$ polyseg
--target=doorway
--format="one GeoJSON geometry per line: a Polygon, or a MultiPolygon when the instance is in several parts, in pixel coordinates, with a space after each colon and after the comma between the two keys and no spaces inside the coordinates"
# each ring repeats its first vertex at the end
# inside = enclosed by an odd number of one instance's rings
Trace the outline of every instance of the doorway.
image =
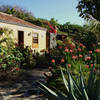
{"type": "Polygon", "coordinates": [[[18,31],[18,44],[19,46],[23,45],[24,47],[24,31],[18,31]]]}

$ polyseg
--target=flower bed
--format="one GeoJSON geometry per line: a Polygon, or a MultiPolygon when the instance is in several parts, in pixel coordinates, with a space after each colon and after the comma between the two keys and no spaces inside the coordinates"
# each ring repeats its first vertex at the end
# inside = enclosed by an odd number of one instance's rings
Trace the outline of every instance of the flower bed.
{"type": "MultiPolygon", "coordinates": [[[[95,66],[94,70],[95,74],[99,73],[100,71],[100,66],[99,68],[100,62],[100,43],[98,43],[94,46],[93,47],[92,49],[88,51],[85,45],[84,45],[80,43],[76,43],[74,44],[72,43],[66,46],[64,45],[62,46],[58,46],[56,49],[52,50],[49,51],[50,59],[51,59],[50,62],[49,70],[51,71],[52,75],[51,77],[50,77],[46,75],[47,79],[47,81],[48,87],[53,88],[56,92],[56,89],[58,89],[65,92],[64,90],[65,90],[63,86],[61,85],[63,84],[60,70],[60,68],[61,66],[64,72],[65,74],[66,72],[67,66],[70,69],[71,73],[74,77],[75,78],[77,77],[78,79],[80,72],[79,74],[80,66],[81,65],[85,81],[87,82],[91,68],[94,66],[95,66]]],[[[97,76],[96,78],[98,78],[97,76]]]]}

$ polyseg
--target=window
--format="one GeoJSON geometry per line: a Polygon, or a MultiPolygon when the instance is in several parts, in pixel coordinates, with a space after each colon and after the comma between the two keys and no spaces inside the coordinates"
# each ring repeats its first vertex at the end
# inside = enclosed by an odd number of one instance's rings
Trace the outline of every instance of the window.
{"type": "Polygon", "coordinates": [[[33,41],[32,46],[34,48],[38,48],[38,34],[37,33],[33,33],[33,38],[32,36],[33,41]]]}
{"type": "Polygon", "coordinates": [[[33,43],[38,43],[38,34],[34,33],[33,36],[33,43]]]}

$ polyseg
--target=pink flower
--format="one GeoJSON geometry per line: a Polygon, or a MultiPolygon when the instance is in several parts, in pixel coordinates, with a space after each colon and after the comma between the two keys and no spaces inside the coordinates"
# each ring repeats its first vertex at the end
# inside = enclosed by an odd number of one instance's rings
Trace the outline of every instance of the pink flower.
{"type": "Polygon", "coordinates": [[[71,64],[67,64],[67,65],[70,69],[71,65],[71,64]]]}
{"type": "Polygon", "coordinates": [[[100,45],[100,42],[98,42],[98,45],[100,45]]]}
{"type": "Polygon", "coordinates": [[[65,52],[69,52],[69,48],[68,50],[66,47],[65,52]]]}
{"type": "Polygon", "coordinates": [[[93,67],[93,64],[91,64],[91,67],[93,67]]]}
{"type": "Polygon", "coordinates": [[[61,61],[61,63],[64,63],[64,58],[62,58],[61,61]]]}
{"type": "Polygon", "coordinates": [[[92,51],[89,51],[90,54],[92,54],[92,51]]]}
{"type": "Polygon", "coordinates": [[[55,60],[53,59],[50,61],[53,63],[55,63],[55,60]]]}
{"type": "Polygon", "coordinates": [[[85,59],[85,61],[90,60],[91,60],[91,57],[89,56],[88,55],[85,59]]]}
{"type": "Polygon", "coordinates": [[[70,53],[74,52],[72,51],[74,50],[70,49],[70,53]]]}
{"type": "Polygon", "coordinates": [[[73,61],[74,60],[77,59],[77,56],[72,56],[73,61]]]}
{"type": "Polygon", "coordinates": [[[96,51],[96,53],[100,53],[100,49],[96,49],[95,53],[96,51]]]}
{"type": "Polygon", "coordinates": [[[81,52],[81,48],[78,48],[78,51],[81,52]]]}

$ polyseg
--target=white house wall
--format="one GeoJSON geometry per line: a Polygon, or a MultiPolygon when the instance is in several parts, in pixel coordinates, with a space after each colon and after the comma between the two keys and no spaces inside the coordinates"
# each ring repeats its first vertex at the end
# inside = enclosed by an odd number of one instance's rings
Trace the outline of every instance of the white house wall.
{"type": "Polygon", "coordinates": [[[10,29],[8,30],[13,30],[13,36],[15,37],[13,37],[16,43],[17,41],[18,43],[18,31],[24,31],[24,44],[25,46],[29,46],[34,50],[35,50],[39,52],[44,49],[46,49],[46,31],[37,29],[33,29],[33,28],[26,27],[15,25],[10,24],[6,23],[0,22],[0,27],[10,29]],[[35,34],[33,33],[38,33],[39,35],[39,47],[37,48],[32,48],[32,34],[35,34]]]}

